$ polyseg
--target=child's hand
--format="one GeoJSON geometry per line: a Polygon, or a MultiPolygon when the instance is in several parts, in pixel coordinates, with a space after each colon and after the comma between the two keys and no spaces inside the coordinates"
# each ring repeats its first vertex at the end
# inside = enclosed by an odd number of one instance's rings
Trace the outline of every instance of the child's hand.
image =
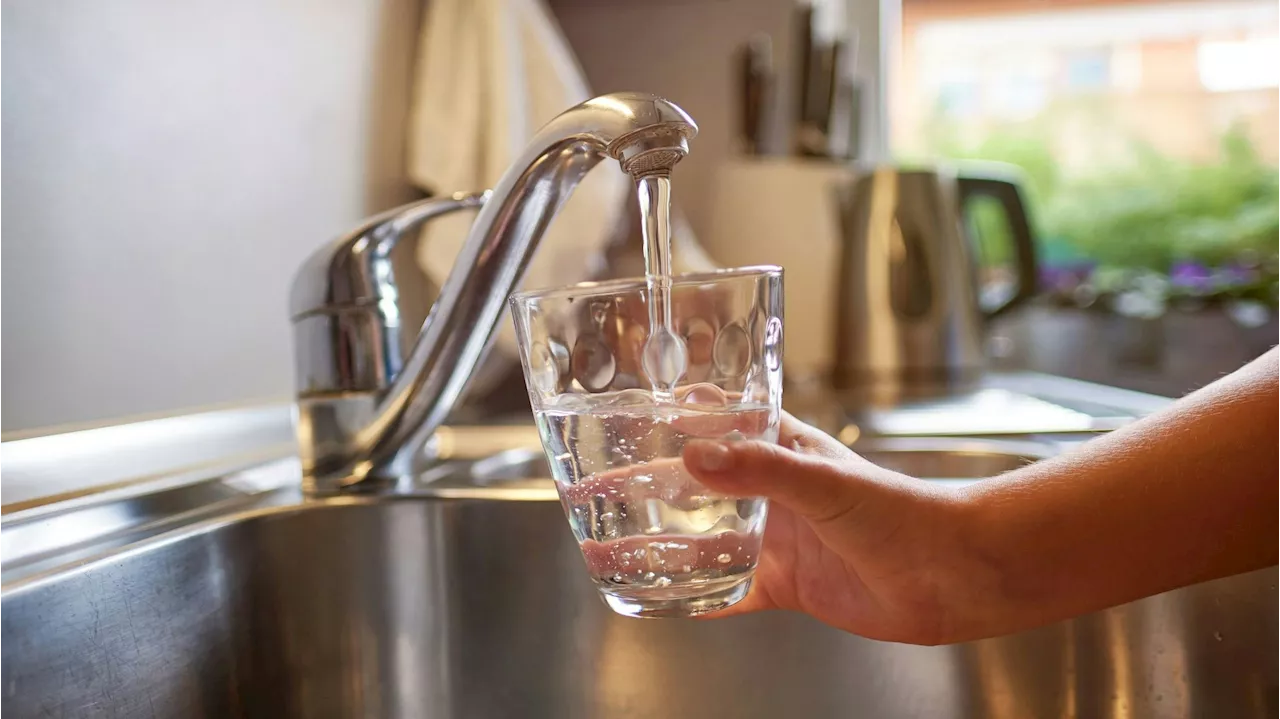
{"type": "Polygon", "coordinates": [[[981,625],[982,599],[973,590],[986,586],[993,574],[967,554],[962,528],[967,520],[963,494],[875,466],[827,435],[784,414],[778,445],[752,441],[690,441],[682,455],[687,469],[708,488],[738,496],[767,496],[771,501],[762,554],[750,595],[738,604],[712,617],[777,608],[804,612],[828,624],[870,638],[931,645],[965,639],[981,625]]]}
{"type": "Polygon", "coordinates": [[[946,643],[1011,633],[1205,581],[1276,564],[1277,456],[1274,449],[1280,350],[1273,349],[1244,368],[1158,412],[1064,454],[955,491],[875,467],[825,435],[786,416],[778,446],[757,442],[690,441],[682,457],[689,472],[709,488],[732,495],[769,497],[772,501],[755,583],[749,596],[723,614],[775,608],[803,611],[828,624],[872,638],[918,643],[946,643]]]}

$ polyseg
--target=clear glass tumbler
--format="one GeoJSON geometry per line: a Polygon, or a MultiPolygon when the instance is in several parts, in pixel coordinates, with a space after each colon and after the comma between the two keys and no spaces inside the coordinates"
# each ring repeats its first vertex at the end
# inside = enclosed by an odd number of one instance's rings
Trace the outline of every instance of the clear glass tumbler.
{"type": "Polygon", "coordinates": [[[725,496],[708,490],[686,472],[680,457],[685,442],[694,438],[777,440],[782,394],[782,356],[783,284],[781,267],[755,267],[674,277],[670,289],[670,325],[683,348],[683,373],[673,387],[654,388],[647,377],[643,358],[650,333],[650,288],[644,279],[610,281],[514,294],[510,300],[530,399],[543,444],[566,513],[592,577],[607,604],[620,615],[656,617],[692,616],[727,607],[746,595],[757,563],[767,511],[766,499],[725,496]]]}

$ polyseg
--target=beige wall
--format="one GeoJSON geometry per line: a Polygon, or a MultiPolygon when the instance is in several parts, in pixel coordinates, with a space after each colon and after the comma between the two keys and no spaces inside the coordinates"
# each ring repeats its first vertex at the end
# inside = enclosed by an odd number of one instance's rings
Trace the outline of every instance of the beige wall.
{"type": "Polygon", "coordinates": [[[410,197],[401,173],[404,116],[420,0],[117,0],[3,0],[3,429],[12,430],[289,394],[292,381],[286,303],[289,278],[306,253],[366,214],[410,197]]]}

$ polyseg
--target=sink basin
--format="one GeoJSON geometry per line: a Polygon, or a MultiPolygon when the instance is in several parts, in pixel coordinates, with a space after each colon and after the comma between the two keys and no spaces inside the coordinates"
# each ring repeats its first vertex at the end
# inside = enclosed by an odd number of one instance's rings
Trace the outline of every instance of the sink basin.
{"type": "MultiPolygon", "coordinates": [[[[1006,638],[948,647],[915,647],[869,641],[836,631],[796,614],[774,613],[712,621],[640,620],[615,616],[597,599],[553,492],[517,471],[511,457],[488,464],[490,489],[475,481],[468,499],[451,499],[448,477],[413,497],[304,500],[290,487],[223,500],[224,514],[188,513],[121,541],[118,527],[101,545],[78,543],[74,562],[50,569],[49,551],[40,554],[40,569],[24,576],[7,566],[3,600],[3,711],[7,716],[146,717],[611,717],[926,717],[1163,716],[1276,717],[1276,570],[1268,570],[1176,591],[1109,611],[1006,638]],[[502,468],[529,491],[507,491],[492,472],[502,468]]],[[[935,466],[949,478],[1002,467],[996,460],[943,460],[881,447],[907,467],[935,466]]],[[[25,529],[21,520],[6,523],[5,534],[25,529]]]]}

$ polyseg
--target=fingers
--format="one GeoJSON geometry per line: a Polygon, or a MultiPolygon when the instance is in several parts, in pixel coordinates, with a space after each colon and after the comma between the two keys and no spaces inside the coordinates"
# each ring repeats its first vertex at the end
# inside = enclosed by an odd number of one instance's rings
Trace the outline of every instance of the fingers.
{"type": "MultiPolygon", "coordinates": [[[[715,492],[736,496],[765,496],[778,501],[808,519],[828,518],[848,513],[857,499],[857,484],[845,469],[852,463],[865,466],[874,473],[874,467],[832,437],[783,413],[777,445],[763,442],[690,440],[682,458],[661,459],[648,463],[619,468],[585,478],[573,486],[560,488],[563,496],[572,503],[582,503],[592,495],[630,501],[652,498],[664,498],[703,491],[693,479],[715,492]]],[[[712,424],[697,427],[705,437],[723,437],[731,427],[712,424]]]]}
{"type": "MultiPolygon", "coordinates": [[[[737,496],[764,496],[785,506],[806,519],[820,524],[848,514],[860,503],[861,493],[857,484],[851,477],[821,454],[804,454],[781,446],[755,441],[728,441],[694,440],[686,445],[683,455],[685,467],[702,483],[713,490],[737,496]]],[[[816,446],[824,453],[834,449],[822,443],[816,446]]],[[[799,429],[801,438],[818,441],[799,429]]]]}
{"type": "Polygon", "coordinates": [[[822,431],[800,421],[790,414],[783,411],[780,427],[778,444],[804,454],[813,454],[835,460],[846,460],[858,458],[858,455],[838,440],[822,431]]]}

